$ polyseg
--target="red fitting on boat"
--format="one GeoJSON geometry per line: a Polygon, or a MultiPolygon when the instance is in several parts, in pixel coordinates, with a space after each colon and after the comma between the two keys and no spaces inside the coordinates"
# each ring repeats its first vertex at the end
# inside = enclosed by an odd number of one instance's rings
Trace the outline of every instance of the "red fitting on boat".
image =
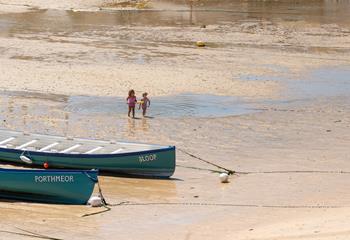
{"type": "Polygon", "coordinates": [[[49,165],[46,161],[43,165],[45,169],[48,169],[49,167],[49,165]]]}

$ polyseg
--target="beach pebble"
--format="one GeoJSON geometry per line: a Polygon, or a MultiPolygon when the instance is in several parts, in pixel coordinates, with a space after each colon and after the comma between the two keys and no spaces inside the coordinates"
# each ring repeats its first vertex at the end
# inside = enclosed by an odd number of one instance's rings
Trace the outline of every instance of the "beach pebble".
{"type": "Polygon", "coordinates": [[[226,173],[221,173],[219,176],[221,183],[228,183],[229,175],[226,173]]]}
{"type": "Polygon", "coordinates": [[[96,196],[93,196],[89,199],[88,204],[91,205],[93,207],[101,207],[102,205],[102,200],[101,198],[96,196]]]}

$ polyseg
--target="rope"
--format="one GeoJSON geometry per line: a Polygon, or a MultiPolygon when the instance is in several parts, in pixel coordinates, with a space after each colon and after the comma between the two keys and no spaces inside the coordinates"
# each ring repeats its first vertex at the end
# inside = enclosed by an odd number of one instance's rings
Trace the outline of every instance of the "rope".
{"type": "Polygon", "coordinates": [[[24,233],[12,231],[2,230],[0,230],[0,232],[5,233],[12,234],[16,235],[29,237],[34,238],[46,239],[51,240],[62,240],[64,239],[56,238],[40,234],[33,232],[17,227],[14,227],[17,229],[23,232],[25,232],[24,233]]]}
{"type": "Polygon", "coordinates": [[[264,208],[287,209],[333,209],[346,208],[350,208],[350,206],[327,205],[273,205],[245,204],[223,203],[212,203],[190,202],[155,202],[141,203],[125,201],[115,204],[108,204],[108,206],[103,206],[108,209],[102,211],[84,215],[81,217],[85,217],[100,214],[111,210],[109,206],[113,207],[118,206],[170,206],[203,206],[224,207],[233,207],[256,208],[264,208]]]}
{"type": "Polygon", "coordinates": [[[122,202],[115,204],[108,204],[108,206],[104,206],[108,209],[102,211],[84,215],[81,217],[85,217],[100,214],[111,210],[109,206],[113,207],[118,206],[200,206],[227,207],[233,207],[256,208],[264,208],[287,209],[331,209],[350,208],[350,206],[327,205],[269,205],[249,204],[245,204],[223,203],[211,203],[189,202],[157,202],[141,203],[125,201],[126,202],[122,202]]]}
{"type": "Polygon", "coordinates": [[[106,209],[101,211],[87,214],[82,215],[81,217],[86,217],[95,215],[104,213],[113,210],[110,208],[113,207],[124,205],[127,205],[131,202],[127,201],[123,201],[125,202],[122,202],[114,204],[108,204],[110,203],[103,204],[103,207],[107,208],[106,209]],[[109,207],[110,205],[111,207],[109,207]]]}
{"type": "Polygon", "coordinates": [[[106,208],[105,209],[101,211],[92,213],[85,214],[80,217],[86,217],[95,215],[104,213],[112,210],[111,209],[109,206],[110,204],[109,205],[103,195],[102,190],[102,189],[98,180],[98,178],[96,179],[92,178],[90,175],[85,172],[84,172],[88,177],[95,180],[97,184],[99,193],[99,197],[101,198],[102,207],[106,208]]]}
{"type": "MultiPolygon", "coordinates": [[[[86,217],[104,213],[110,211],[111,211],[111,207],[118,206],[139,206],[162,205],[171,205],[194,206],[208,206],[231,207],[236,207],[259,208],[272,208],[295,209],[322,209],[345,208],[349,208],[350,206],[323,205],[269,205],[247,204],[220,203],[211,203],[189,202],[181,202],[177,203],[171,202],[162,202],[140,203],[134,203],[127,201],[122,202],[114,204],[111,204],[107,202],[103,195],[101,186],[98,180],[93,178],[86,173],[85,173],[89,178],[96,181],[98,188],[100,199],[101,197],[102,204],[105,209],[101,211],[82,215],[82,217],[86,217]]],[[[350,174],[350,172],[342,171],[309,171],[305,170],[285,171],[270,171],[252,172],[254,171],[246,172],[240,172],[234,171],[218,165],[209,161],[203,159],[182,149],[178,149],[178,150],[191,157],[216,167],[227,172],[229,175],[234,174],[263,174],[286,173],[331,173],[346,174],[350,174]]],[[[216,172],[221,173],[217,170],[213,170],[205,168],[189,167],[180,165],[176,165],[181,167],[207,171],[216,172]]]]}
{"type": "Polygon", "coordinates": [[[203,159],[190,153],[185,150],[181,149],[178,148],[178,150],[191,157],[196,159],[213,166],[219,168],[217,169],[221,169],[225,171],[230,175],[237,173],[235,171],[218,165],[209,161],[203,159]]]}
{"type": "Polygon", "coordinates": [[[292,173],[312,173],[329,174],[350,174],[350,172],[348,171],[332,171],[312,170],[284,170],[286,171],[280,170],[282,171],[242,171],[238,171],[235,173],[240,174],[275,174],[292,173]]]}
{"type": "Polygon", "coordinates": [[[98,183],[98,178],[94,178],[85,171],[83,173],[91,180],[95,183],[98,183]]]}
{"type": "Polygon", "coordinates": [[[97,181],[98,188],[99,192],[99,195],[102,201],[102,204],[106,207],[108,204],[104,197],[102,193],[102,190],[100,186],[99,181],[97,181]]]}
{"type": "Polygon", "coordinates": [[[103,206],[105,209],[104,210],[92,213],[85,214],[80,217],[85,217],[101,214],[107,212],[111,210],[111,208],[107,207],[104,205],[103,206]]]}
{"type": "Polygon", "coordinates": [[[215,173],[222,173],[222,171],[209,169],[207,168],[202,168],[190,166],[187,166],[176,164],[177,167],[179,167],[191,169],[205,171],[207,171],[215,173]]]}
{"type": "MultiPolygon", "coordinates": [[[[98,189],[101,200],[102,201],[102,205],[105,209],[101,211],[82,215],[81,217],[86,217],[101,214],[112,210],[111,206],[112,207],[121,206],[151,206],[151,205],[155,206],[159,205],[178,206],[204,206],[227,207],[234,207],[257,208],[269,208],[290,209],[325,209],[346,208],[350,208],[350,206],[325,205],[275,205],[253,204],[245,204],[223,203],[212,203],[190,202],[156,202],[142,203],[132,202],[126,201],[114,204],[111,204],[107,202],[103,195],[101,185],[97,182],[98,189]]],[[[246,173],[244,174],[250,174],[255,172],[246,173]]]]}
{"type": "MultiPolygon", "coordinates": [[[[199,160],[213,166],[226,171],[229,175],[236,174],[274,174],[295,173],[309,173],[330,174],[350,174],[350,171],[345,171],[339,170],[341,171],[331,170],[286,170],[266,171],[234,171],[218,165],[207,160],[205,160],[186,151],[182,149],[177,149],[180,151],[191,157],[199,160]]],[[[176,166],[186,168],[205,171],[208,171],[216,173],[221,173],[221,171],[204,168],[195,167],[189,166],[178,165],[176,166]]]]}
{"type": "Polygon", "coordinates": [[[101,198],[102,203],[104,206],[108,205],[102,193],[102,190],[97,176],[97,178],[94,178],[88,174],[88,173],[84,171],[84,174],[95,183],[97,184],[99,193],[99,197],[101,198]]]}
{"type": "Polygon", "coordinates": [[[29,234],[31,234],[36,237],[39,238],[45,239],[56,240],[61,240],[63,239],[55,238],[48,236],[37,233],[27,230],[17,227],[14,227],[17,229],[21,231],[25,232],[29,234]]]}
{"type": "MultiPolygon", "coordinates": [[[[309,170],[278,170],[276,171],[235,171],[234,175],[235,174],[247,175],[250,174],[284,174],[288,173],[305,174],[309,173],[328,174],[350,174],[350,171],[333,171],[309,170]]],[[[190,169],[198,170],[203,171],[207,171],[215,173],[221,173],[221,171],[217,170],[210,169],[206,168],[202,168],[190,166],[186,166],[177,164],[176,166],[179,167],[190,169]]]]}
{"type": "Polygon", "coordinates": [[[139,206],[160,205],[172,205],[193,206],[210,206],[231,207],[238,207],[259,208],[277,208],[298,209],[325,209],[344,208],[350,208],[350,206],[325,205],[270,205],[248,204],[244,204],[222,203],[211,203],[189,202],[181,202],[177,203],[171,202],[161,202],[141,203],[122,202],[113,206],[139,206]]]}

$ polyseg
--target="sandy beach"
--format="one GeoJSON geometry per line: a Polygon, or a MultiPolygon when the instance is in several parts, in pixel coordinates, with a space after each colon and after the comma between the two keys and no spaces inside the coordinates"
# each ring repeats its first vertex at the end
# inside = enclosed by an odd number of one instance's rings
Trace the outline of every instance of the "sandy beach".
{"type": "Polygon", "coordinates": [[[135,4],[111,7],[110,2],[97,0],[79,1],[0,0],[0,96],[1,128],[29,132],[109,140],[113,139],[171,145],[177,146],[177,170],[170,180],[100,176],[101,186],[107,201],[113,205],[110,211],[87,217],[82,215],[105,210],[83,206],[68,206],[6,201],[1,201],[0,239],[34,239],[33,233],[57,239],[168,239],[311,240],[350,239],[350,165],[349,161],[350,153],[350,24],[348,17],[350,6],[347,1],[315,1],[311,3],[293,4],[289,1],[266,2],[240,1],[207,1],[195,4],[192,16],[187,5],[180,1],[151,1],[146,9],[139,9],[135,4]],[[121,103],[130,88],[134,88],[139,97],[143,91],[149,92],[152,103],[149,114],[154,118],[128,119],[121,103]],[[220,183],[218,175],[221,170],[185,153],[186,152],[236,172],[227,184],[220,183]],[[201,48],[196,46],[196,41],[205,41],[206,47],[201,48]]]}

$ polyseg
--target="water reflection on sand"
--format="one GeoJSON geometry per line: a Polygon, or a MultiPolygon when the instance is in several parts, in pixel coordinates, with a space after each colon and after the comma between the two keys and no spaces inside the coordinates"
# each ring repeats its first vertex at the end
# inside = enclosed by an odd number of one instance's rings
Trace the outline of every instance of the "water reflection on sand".
{"type": "Polygon", "coordinates": [[[151,121],[155,118],[207,117],[215,117],[236,115],[254,112],[249,109],[249,105],[236,98],[211,95],[187,94],[183,95],[153,98],[148,117],[142,118],[141,113],[137,108],[137,119],[131,119],[126,117],[126,108],[125,99],[118,97],[69,96],[55,95],[49,95],[24,92],[3,92],[0,96],[0,100],[1,104],[0,108],[2,119],[2,127],[17,130],[28,132],[39,132],[49,134],[105,138],[110,139],[121,138],[126,135],[132,137],[136,134],[149,131],[152,127],[151,121]]]}

